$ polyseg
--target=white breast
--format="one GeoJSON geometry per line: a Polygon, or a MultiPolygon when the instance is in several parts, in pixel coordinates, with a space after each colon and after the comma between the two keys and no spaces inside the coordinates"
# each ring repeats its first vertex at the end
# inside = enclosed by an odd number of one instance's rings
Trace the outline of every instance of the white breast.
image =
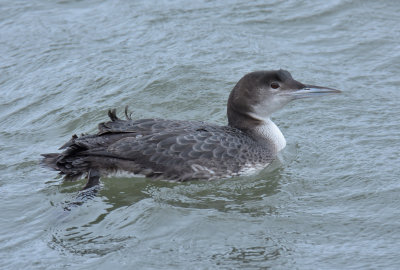
{"type": "Polygon", "coordinates": [[[286,145],[286,141],[282,133],[275,123],[271,120],[269,119],[266,121],[264,121],[265,124],[259,127],[258,131],[266,137],[270,139],[274,144],[277,152],[281,151],[286,145]]]}
{"type": "Polygon", "coordinates": [[[267,139],[273,143],[277,152],[281,151],[286,145],[286,141],[282,133],[275,123],[269,118],[263,118],[256,115],[252,113],[248,113],[254,118],[260,120],[264,123],[256,128],[256,132],[267,139]]]}

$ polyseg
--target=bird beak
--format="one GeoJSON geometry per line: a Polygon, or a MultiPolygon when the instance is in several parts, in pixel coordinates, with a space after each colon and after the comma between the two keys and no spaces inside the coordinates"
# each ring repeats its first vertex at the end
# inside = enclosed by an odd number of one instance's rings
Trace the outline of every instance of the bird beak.
{"type": "Polygon", "coordinates": [[[288,93],[288,95],[289,95],[295,99],[307,98],[314,97],[326,96],[327,95],[341,93],[341,91],[336,89],[326,87],[311,85],[305,85],[305,87],[298,90],[295,90],[288,93]]]}

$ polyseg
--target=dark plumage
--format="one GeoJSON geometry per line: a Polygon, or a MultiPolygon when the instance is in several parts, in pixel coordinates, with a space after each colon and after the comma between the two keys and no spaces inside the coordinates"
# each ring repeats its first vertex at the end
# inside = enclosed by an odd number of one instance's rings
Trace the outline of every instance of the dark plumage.
{"type": "Polygon", "coordinates": [[[128,120],[121,120],[110,110],[110,117],[112,121],[99,124],[99,132],[95,135],[83,135],[79,137],[75,136],[60,149],[66,149],[62,154],[45,154],[44,163],[66,175],[66,179],[76,179],[93,168],[103,174],[121,170],[151,177],[182,181],[193,179],[212,179],[235,175],[248,163],[261,164],[270,162],[273,158],[275,153],[267,148],[265,143],[251,139],[248,135],[240,130],[227,126],[218,126],[196,121],[183,121],[156,119],[128,120]]]}
{"type": "Polygon", "coordinates": [[[94,135],[73,136],[71,140],[61,147],[64,151],[59,154],[44,154],[43,163],[65,175],[66,180],[73,180],[87,174],[89,180],[86,188],[98,185],[100,176],[120,171],[143,175],[147,177],[170,180],[183,181],[194,179],[215,179],[243,174],[250,169],[262,168],[270,163],[285,144],[284,137],[269,118],[270,113],[278,109],[291,100],[299,98],[299,94],[309,93],[318,89],[318,94],[338,92],[338,90],[313,86],[312,91],[304,85],[292,79],[289,72],[281,70],[277,71],[265,71],[249,73],[240,80],[233,90],[228,101],[228,126],[222,126],[196,121],[186,121],[151,119],[132,120],[125,109],[126,120],[122,120],[117,117],[115,110],[109,112],[110,122],[99,123],[99,132],[94,135]]]}

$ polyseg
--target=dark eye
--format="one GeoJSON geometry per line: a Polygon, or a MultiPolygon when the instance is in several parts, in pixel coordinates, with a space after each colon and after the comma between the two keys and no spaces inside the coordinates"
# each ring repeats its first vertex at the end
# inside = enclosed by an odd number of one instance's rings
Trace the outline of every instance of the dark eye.
{"type": "Polygon", "coordinates": [[[281,86],[276,82],[272,82],[270,86],[270,87],[274,89],[277,89],[281,86]]]}

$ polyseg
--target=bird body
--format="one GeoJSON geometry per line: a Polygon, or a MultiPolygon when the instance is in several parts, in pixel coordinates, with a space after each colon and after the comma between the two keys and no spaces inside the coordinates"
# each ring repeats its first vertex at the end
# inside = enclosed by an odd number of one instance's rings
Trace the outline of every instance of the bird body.
{"type": "Polygon", "coordinates": [[[279,109],[292,100],[317,94],[322,95],[341,92],[339,90],[323,87],[305,85],[295,81],[286,70],[253,72],[246,75],[238,82],[231,92],[227,105],[228,125],[223,126],[197,121],[168,120],[164,119],[148,119],[132,120],[125,110],[126,120],[118,119],[115,110],[109,111],[110,122],[100,123],[97,134],[91,135],[73,136],[71,140],[62,146],[63,153],[44,154],[43,163],[65,175],[65,179],[72,180],[88,175],[88,183],[85,188],[97,185],[100,177],[122,172],[158,179],[181,181],[197,179],[212,180],[246,174],[257,171],[267,166],[286,145],[286,141],[280,130],[269,118],[270,114],[279,109]]]}

